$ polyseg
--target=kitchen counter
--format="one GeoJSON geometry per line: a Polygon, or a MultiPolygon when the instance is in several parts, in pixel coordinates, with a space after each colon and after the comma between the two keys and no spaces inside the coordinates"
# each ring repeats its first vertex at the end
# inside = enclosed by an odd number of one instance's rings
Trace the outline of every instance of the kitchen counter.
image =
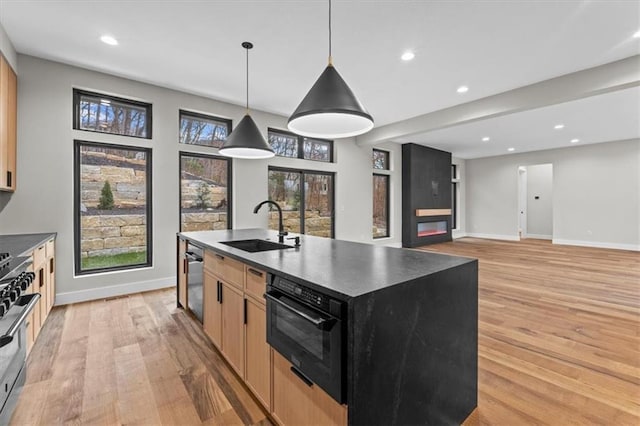
{"type": "Polygon", "coordinates": [[[11,253],[14,256],[30,255],[30,252],[52,238],[56,237],[57,233],[53,232],[48,233],[26,234],[20,234],[0,235],[0,253],[7,252],[11,253]]]}
{"type": "Polygon", "coordinates": [[[277,232],[263,229],[182,232],[179,237],[209,250],[317,290],[347,302],[345,355],[346,363],[345,383],[349,425],[461,424],[477,405],[478,262],[474,259],[301,235],[301,247],[293,247],[292,239],[284,241],[293,248],[252,253],[228,246],[220,242],[254,239],[277,241],[277,232]]]}
{"type": "MultiPolygon", "coordinates": [[[[204,247],[268,271],[313,287],[317,287],[335,297],[345,301],[351,298],[360,296],[437,273],[463,264],[477,262],[472,259],[433,253],[301,235],[301,247],[253,253],[231,247],[220,243],[226,241],[253,239],[263,239],[277,242],[277,232],[263,229],[242,229],[233,230],[186,232],[179,235],[204,247]]],[[[286,244],[293,246],[293,240],[285,240],[286,244]]]]}

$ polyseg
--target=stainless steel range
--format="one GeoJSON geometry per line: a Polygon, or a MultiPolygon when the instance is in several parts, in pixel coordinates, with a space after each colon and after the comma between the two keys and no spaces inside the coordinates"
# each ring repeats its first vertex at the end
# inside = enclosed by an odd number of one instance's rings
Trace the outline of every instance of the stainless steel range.
{"type": "Polygon", "coordinates": [[[8,424],[17,401],[18,396],[24,384],[26,377],[26,336],[27,318],[37,303],[40,297],[40,293],[24,294],[30,286],[35,277],[35,273],[26,271],[32,262],[32,257],[13,257],[8,253],[0,253],[0,408],[0,424],[8,424]]]}

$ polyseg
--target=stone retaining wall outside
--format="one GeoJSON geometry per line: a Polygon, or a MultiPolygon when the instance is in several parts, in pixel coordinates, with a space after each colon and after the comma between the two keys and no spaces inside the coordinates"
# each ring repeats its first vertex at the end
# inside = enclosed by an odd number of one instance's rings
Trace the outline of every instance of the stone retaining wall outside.
{"type": "MultiPolygon", "coordinates": [[[[332,218],[329,216],[321,216],[319,211],[310,211],[308,209],[305,213],[305,233],[309,235],[331,238],[331,226],[332,218]]],[[[283,211],[283,224],[286,231],[296,232],[299,230],[300,220],[300,215],[299,211],[283,211]]],[[[277,211],[271,211],[269,214],[269,228],[276,230],[278,229],[278,215],[277,211]]]]}
{"type": "Polygon", "coordinates": [[[82,232],[81,249],[81,253],[82,257],[89,257],[107,255],[111,255],[134,252],[142,252],[146,250],[146,215],[94,215],[82,216],[81,221],[82,232]]]}

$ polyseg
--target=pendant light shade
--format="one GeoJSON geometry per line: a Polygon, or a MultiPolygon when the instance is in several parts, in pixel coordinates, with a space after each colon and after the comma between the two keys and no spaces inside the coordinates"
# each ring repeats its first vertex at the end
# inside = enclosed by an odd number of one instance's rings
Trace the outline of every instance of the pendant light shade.
{"type": "Polygon", "coordinates": [[[358,99],[332,64],[331,49],[331,0],[329,0],[329,64],[288,120],[288,130],[304,136],[327,138],[331,139],[349,137],[359,135],[367,132],[373,128],[374,122],[372,117],[358,99]]]}
{"type": "Polygon", "coordinates": [[[222,147],[219,149],[219,153],[229,157],[249,159],[260,159],[273,157],[275,154],[273,150],[263,137],[256,124],[249,114],[248,91],[248,51],[254,46],[249,42],[243,42],[241,46],[247,50],[247,97],[246,106],[247,112],[240,122],[228,136],[222,147]]]}

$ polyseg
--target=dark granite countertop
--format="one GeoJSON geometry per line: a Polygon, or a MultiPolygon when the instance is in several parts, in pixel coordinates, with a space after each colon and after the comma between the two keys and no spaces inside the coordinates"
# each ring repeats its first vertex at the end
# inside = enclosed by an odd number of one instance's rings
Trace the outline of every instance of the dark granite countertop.
{"type": "Polygon", "coordinates": [[[50,233],[22,234],[0,235],[0,253],[5,252],[9,252],[12,256],[30,255],[30,251],[41,245],[52,238],[56,237],[57,233],[52,232],[50,233]]]}
{"type": "MultiPolygon", "coordinates": [[[[314,287],[319,286],[334,296],[346,300],[398,284],[414,280],[458,265],[477,261],[473,259],[405,249],[301,235],[301,246],[297,248],[251,253],[219,243],[225,241],[254,239],[266,239],[277,242],[277,232],[263,229],[241,229],[235,230],[185,232],[178,235],[200,245],[252,265],[314,287]]],[[[293,241],[286,241],[287,244],[293,245],[293,241]]],[[[293,234],[287,237],[299,235],[293,234]]]]}

